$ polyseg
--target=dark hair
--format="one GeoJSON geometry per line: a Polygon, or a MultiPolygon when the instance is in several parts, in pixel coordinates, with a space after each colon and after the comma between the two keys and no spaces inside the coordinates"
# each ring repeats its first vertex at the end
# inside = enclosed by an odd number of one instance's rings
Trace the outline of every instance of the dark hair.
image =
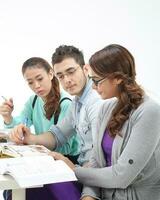
{"type": "Polygon", "coordinates": [[[144,92],[141,88],[136,82],[135,79],[136,75],[134,58],[133,57],[129,51],[125,48],[119,45],[115,44],[110,44],[112,45],[107,46],[93,55],[92,56],[89,61],[90,65],[94,72],[100,76],[104,77],[106,76],[110,79],[112,79],[117,78],[122,80],[122,81],[118,86],[118,93],[119,95],[118,102],[112,113],[111,117],[108,123],[107,127],[109,131],[110,135],[114,137],[117,133],[118,134],[120,135],[120,131],[123,125],[128,118],[132,110],[137,108],[143,101],[143,98],[144,92]]]}
{"type": "Polygon", "coordinates": [[[85,63],[84,61],[84,57],[82,51],[81,51],[77,48],[73,46],[62,45],[57,48],[56,49],[52,56],[52,64],[54,67],[54,64],[62,62],[64,59],[68,58],[72,58],[82,67],[83,67],[85,63]]]}
{"type": "MultiPolygon", "coordinates": [[[[50,120],[53,115],[58,108],[59,103],[60,99],[60,90],[59,83],[56,77],[54,76],[52,80],[52,87],[49,93],[46,98],[45,104],[44,105],[45,115],[48,120],[50,120]]],[[[30,58],[23,63],[22,70],[22,72],[23,76],[26,70],[26,69],[31,68],[43,68],[48,74],[52,68],[48,62],[44,59],[39,57],[33,57],[31,58],[30,58]]]]}

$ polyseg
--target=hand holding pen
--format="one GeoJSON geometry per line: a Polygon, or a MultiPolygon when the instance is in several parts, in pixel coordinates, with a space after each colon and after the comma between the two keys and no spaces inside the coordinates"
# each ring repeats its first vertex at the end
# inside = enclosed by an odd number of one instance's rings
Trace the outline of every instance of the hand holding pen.
{"type": "Polygon", "coordinates": [[[15,126],[11,131],[9,135],[9,137],[11,141],[16,143],[19,144],[29,144],[30,142],[30,137],[32,137],[32,135],[29,128],[24,125],[25,124],[22,124],[15,126]]]}
{"type": "Polygon", "coordinates": [[[0,97],[2,97],[4,101],[0,106],[0,114],[1,114],[3,118],[5,123],[7,124],[11,123],[12,119],[12,115],[11,115],[14,108],[13,101],[13,99],[12,98],[8,99],[3,96],[0,97]]]}

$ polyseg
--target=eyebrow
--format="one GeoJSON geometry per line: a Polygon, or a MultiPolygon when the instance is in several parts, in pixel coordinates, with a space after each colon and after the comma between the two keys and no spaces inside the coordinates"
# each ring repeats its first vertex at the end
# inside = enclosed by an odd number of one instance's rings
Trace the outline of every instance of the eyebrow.
{"type": "MultiPolygon", "coordinates": [[[[39,74],[34,78],[39,78],[43,76],[39,74]]],[[[28,81],[34,80],[32,79],[25,79],[28,81]]]]}

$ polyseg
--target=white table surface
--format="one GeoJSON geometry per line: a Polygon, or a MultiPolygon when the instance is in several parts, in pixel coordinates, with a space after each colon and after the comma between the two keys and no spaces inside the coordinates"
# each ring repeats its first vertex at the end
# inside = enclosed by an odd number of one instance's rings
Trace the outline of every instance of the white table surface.
{"type": "MultiPolygon", "coordinates": [[[[25,189],[27,188],[20,188],[20,187],[12,177],[8,175],[0,175],[0,190],[7,190],[11,189],[12,191],[12,200],[25,200],[25,189]]],[[[42,187],[42,185],[38,186],[35,187],[42,187]]]]}

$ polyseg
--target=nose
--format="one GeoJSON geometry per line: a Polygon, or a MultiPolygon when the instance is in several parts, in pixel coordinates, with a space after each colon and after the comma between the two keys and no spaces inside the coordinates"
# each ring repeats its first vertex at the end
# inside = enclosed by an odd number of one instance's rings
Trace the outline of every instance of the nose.
{"type": "Polygon", "coordinates": [[[40,84],[37,80],[34,84],[34,88],[39,88],[40,86],[40,84]]]}
{"type": "Polygon", "coordinates": [[[71,80],[69,76],[67,75],[65,75],[64,78],[64,82],[66,83],[71,82],[71,80]]]}

